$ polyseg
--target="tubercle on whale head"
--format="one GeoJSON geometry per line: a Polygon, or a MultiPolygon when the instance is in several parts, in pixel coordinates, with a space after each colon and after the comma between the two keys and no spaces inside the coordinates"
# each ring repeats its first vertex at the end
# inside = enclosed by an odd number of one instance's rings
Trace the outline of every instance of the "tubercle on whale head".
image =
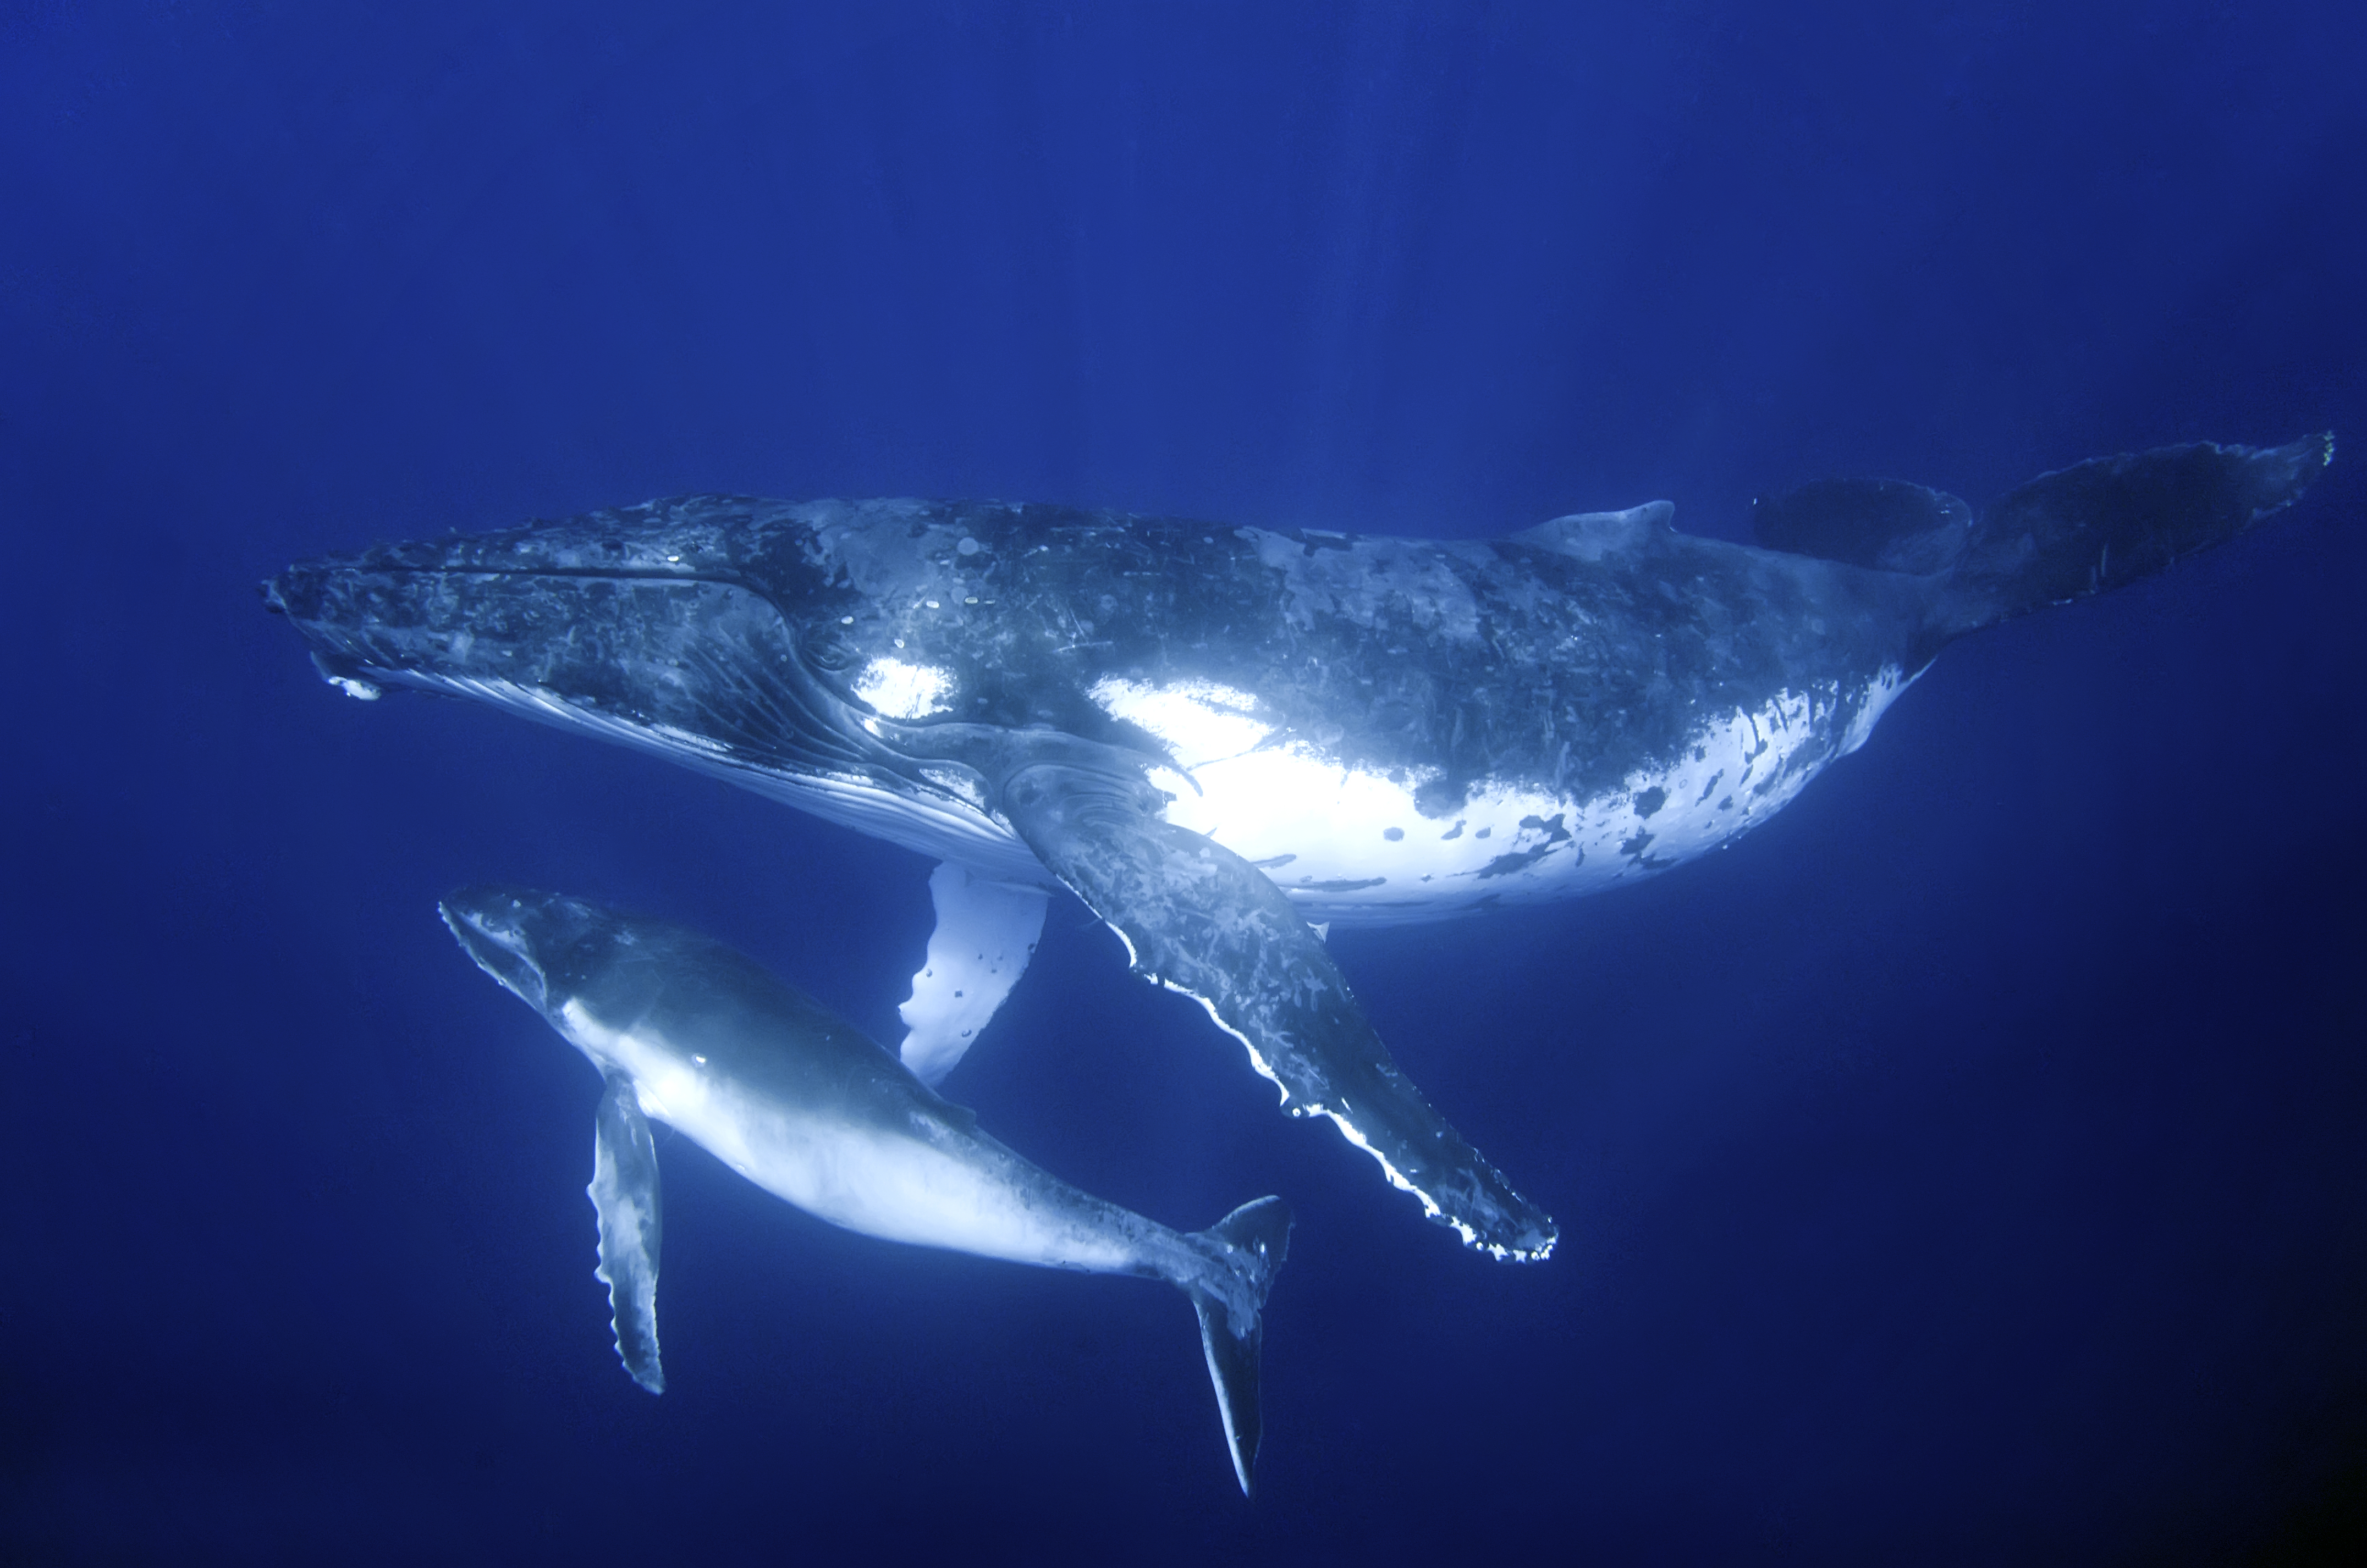
{"type": "Polygon", "coordinates": [[[296,561],[261,585],[266,606],[305,626],[386,607],[416,618],[437,595],[453,599],[455,607],[489,621],[504,607],[486,592],[502,584],[552,583],[742,587],[772,602],[787,620],[850,593],[831,594],[825,567],[807,558],[811,529],[797,504],[738,496],[694,494],[488,531],[391,541],[296,561]]]}
{"type": "Polygon", "coordinates": [[[639,536],[620,523],[604,534],[594,518],[487,535],[391,546],[295,563],[262,586],[266,607],[289,617],[307,639],[323,677],[351,696],[372,698],[388,686],[413,687],[482,699],[560,726],[583,725],[612,738],[697,760],[783,772],[853,770],[890,761],[858,723],[862,711],[823,672],[844,611],[835,590],[817,590],[810,570],[779,566],[772,555],[743,562],[755,547],[715,525],[704,548],[681,526],[639,536]]]}
{"type": "Polygon", "coordinates": [[[556,567],[534,554],[512,561],[493,558],[499,551],[394,546],[293,563],[261,586],[266,608],[291,620],[335,674],[363,670],[424,683],[452,678],[534,679],[565,659],[565,650],[586,641],[609,655],[626,654],[672,603],[676,618],[686,614],[701,580],[685,569],[603,570],[556,567]]]}

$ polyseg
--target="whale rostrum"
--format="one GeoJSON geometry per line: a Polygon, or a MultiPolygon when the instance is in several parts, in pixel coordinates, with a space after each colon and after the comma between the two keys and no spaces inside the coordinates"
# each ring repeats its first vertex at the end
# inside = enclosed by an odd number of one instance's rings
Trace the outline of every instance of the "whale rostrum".
{"type": "Polygon", "coordinates": [[[934,1079],[952,1067],[1026,963],[1050,888],[1068,888],[1122,938],[1139,974],[1195,998],[1297,1115],[1328,1118],[1435,1219],[1496,1258],[1544,1258],[1557,1232],[1409,1083],[1365,1016],[1321,937],[1324,928],[1424,920],[1602,891],[1687,862],[1768,818],[1829,762],[1863,745],[1883,711],[1949,641],[1986,625],[2146,577],[2291,503],[2332,457],[2330,435],[2265,448],[2202,444],[2091,461],[2034,479],[1983,509],[1903,480],[1829,480],[1758,506],[1758,547],[1676,533],[1668,502],[1558,518],[1501,539],[1438,542],[991,502],[898,501],[790,502],[703,495],[300,563],[264,587],[305,635],[325,676],[357,696],[397,684],[462,694],[663,755],[938,859],[939,938],[906,1006],[908,1061],[934,1079]]]}
{"type": "Polygon", "coordinates": [[[680,926],[530,888],[480,886],[451,894],[439,907],[447,927],[478,965],[534,1009],[602,1073],[590,1193],[598,1218],[598,1278],[609,1287],[617,1349],[629,1375],[651,1393],[664,1391],[655,1314],[663,1221],[651,1119],[671,1125],[759,1187],[830,1223],[873,1236],[1035,1265],[1162,1280],[1193,1302],[1237,1481],[1250,1494],[1261,1434],[1259,1380],[1264,1301],[1286,1253],[1291,1217],[1278,1198],[1257,1199],[1202,1233],[1179,1233],[1062,1182],[984,1134],[969,1111],[940,1098],[883,1047],[735,951],[680,926]]]}

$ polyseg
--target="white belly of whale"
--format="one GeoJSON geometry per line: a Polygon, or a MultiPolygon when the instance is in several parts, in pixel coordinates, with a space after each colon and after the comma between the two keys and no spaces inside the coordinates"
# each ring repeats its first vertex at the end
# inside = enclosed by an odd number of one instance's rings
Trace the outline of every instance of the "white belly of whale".
{"type": "Polygon", "coordinates": [[[1424,920],[1494,904],[1567,899],[1670,867],[1723,843],[1785,806],[1825,764],[1863,744],[1876,719],[1911,679],[1892,666],[1862,687],[1783,691],[1759,709],[1709,714],[1673,761],[1639,768],[1612,790],[1583,799],[1547,782],[1482,779],[1450,818],[1424,817],[1414,801],[1433,773],[1351,767],[1259,720],[1253,695],[1201,682],[1158,687],[1104,680],[1093,693],[1108,710],[1161,737],[1184,769],[1153,771],[1153,781],[1171,795],[1169,820],[1204,833],[1267,872],[1311,921],[1375,925],[1424,920]]]}

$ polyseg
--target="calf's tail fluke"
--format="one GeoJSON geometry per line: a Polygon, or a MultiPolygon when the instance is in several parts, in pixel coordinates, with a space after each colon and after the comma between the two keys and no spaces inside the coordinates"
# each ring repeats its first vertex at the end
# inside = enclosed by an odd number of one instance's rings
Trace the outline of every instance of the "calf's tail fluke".
{"type": "Polygon", "coordinates": [[[1236,1476],[1245,1496],[1253,1495],[1254,1468],[1261,1437],[1260,1377],[1263,1305],[1274,1276],[1285,1258],[1293,1215],[1280,1198],[1268,1196],[1245,1204],[1193,1238],[1206,1249],[1219,1277],[1187,1288],[1198,1319],[1205,1358],[1214,1386],[1236,1476]]]}

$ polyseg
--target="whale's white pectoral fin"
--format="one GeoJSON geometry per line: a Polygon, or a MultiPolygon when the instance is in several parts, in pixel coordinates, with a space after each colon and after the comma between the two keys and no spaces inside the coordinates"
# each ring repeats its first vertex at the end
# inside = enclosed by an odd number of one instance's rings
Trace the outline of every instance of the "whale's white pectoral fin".
{"type": "Polygon", "coordinates": [[[608,1073],[596,1115],[595,1173],[587,1190],[596,1210],[599,1236],[599,1263],[595,1276],[608,1285],[617,1351],[633,1381],[655,1394],[664,1391],[655,1325],[654,1301],[662,1231],[659,1178],[653,1139],[629,1077],[608,1073]]]}
{"type": "Polygon", "coordinates": [[[1125,940],[1137,972],[1199,1000],[1214,1021],[1248,1048],[1252,1066],[1276,1085],[1293,1115],[1321,1114],[1380,1163],[1389,1181],[1417,1197],[1426,1213],[1499,1258],[1543,1258],[1557,1235],[1550,1217],[1521,1196],[1436,1112],[1399,1069],[1359,1008],[1321,940],[1263,873],[1210,839],[1162,818],[1165,796],[1123,762],[1100,765],[1057,757],[1013,768],[1002,789],[1002,808],[1017,832],[1045,864],[1125,940]]]}
{"type": "Polygon", "coordinates": [[[905,1066],[934,1087],[957,1065],[1025,971],[1039,939],[1048,896],[1048,889],[987,881],[956,862],[938,864],[929,880],[936,920],[923,968],[913,976],[912,996],[898,1010],[909,1031],[899,1051],[905,1066]]]}

